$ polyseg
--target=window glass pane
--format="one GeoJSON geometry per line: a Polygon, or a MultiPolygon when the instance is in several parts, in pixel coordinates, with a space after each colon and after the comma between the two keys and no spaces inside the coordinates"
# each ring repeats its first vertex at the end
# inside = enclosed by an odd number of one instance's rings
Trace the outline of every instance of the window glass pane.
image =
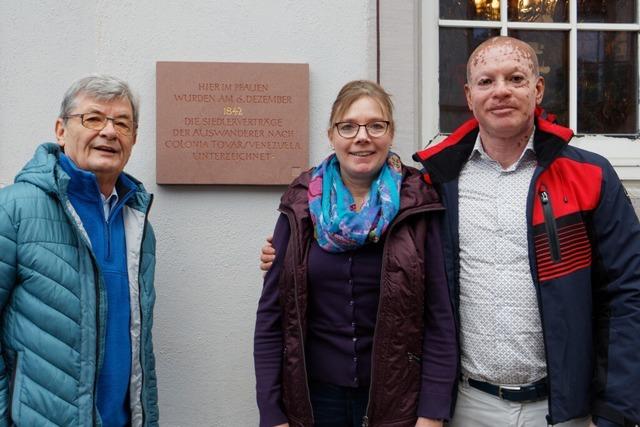
{"type": "Polygon", "coordinates": [[[569,81],[568,64],[569,58],[568,49],[569,33],[564,31],[535,31],[511,30],[509,35],[525,41],[533,47],[537,54],[539,65],[540,74],[545,80],[545,89],[542,107],[549,113],[555,115],[558,123],[565,126],[569,126],[569,81]]]}
{"type": "Polygon", "coordinates": [[[638,96],[637,34],[633,32],[593,31],[578,31],[578,38],[578,129],[578,133],[629,134],[636,134],[638,130],[637,116],[638,96]]]}
{"type": "Polygon", "coordinates": [[[500,0],[442,0],[439,2],[440,8],[440,19],[468,20],[478,20],[487,21],[491,20],[500,21],[500,0]]]}
{"type": "Polygon", "coordinates": [[[510,21],[529,22],[567,22],[568,18],[568,0],[508,0],[508,18],[510,21]]]}
{"type": "Polygon", "coordinates": [[[466,82],[466,63],[469,56],[477,46],[488,38],[499,35],[499,29],[445,28],[440,28],[439,35],[439,89],[440,111],[440,131],[444,133],[450,133],[462,123],[473,116],[468,109],[463,86],[466,82]]]}
{"type": "Polygon", "coordinates": [[[637,0],[578,0],[578,22],[616,23],[632,23],[636,22],[637,0]]]}

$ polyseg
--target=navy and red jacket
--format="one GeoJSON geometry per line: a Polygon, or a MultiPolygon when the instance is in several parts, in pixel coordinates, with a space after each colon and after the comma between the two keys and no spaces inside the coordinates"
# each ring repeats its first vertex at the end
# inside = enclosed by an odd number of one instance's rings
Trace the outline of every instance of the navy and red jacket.
{"type": "MultiPolygon", "coordinates": [[[[569,129],[554,124],[537,114],[534,147],[538,163],[531,182],[527,202],[528,246],[531,273],[536,290],[543,331],[549,386],[549,404],[548,423],[554,424],[590,414],[598,419],[598,426],[618,425],[623,426],[640,424],[640,225],[629,198],[611,164],[602,156],[568,145],[574,133],[569,129]]],[[[443,233],[447,278],[456,314],[459,303],[459,242],[458,179],[462,168],[470,156],[479,131],[478,122],[472,118],[441,143],[414,154],[414,159],[424,165],[424,179],[438,190],[446,208],[443,233]]]]}

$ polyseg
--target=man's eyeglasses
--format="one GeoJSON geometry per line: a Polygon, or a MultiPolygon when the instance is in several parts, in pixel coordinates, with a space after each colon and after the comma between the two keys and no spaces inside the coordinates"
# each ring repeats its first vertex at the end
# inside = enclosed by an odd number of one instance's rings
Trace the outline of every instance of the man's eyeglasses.
{"type": "Polygon", "coordinates": [[[116,132],[122,135],[129,136],[133,134],[137,126],[131,119],[109,117],[100,113],[93,112],[91,113],[72,114],[62,117],[66,119],[73,117],[79,117],[83,126],[89,129],[100,131],[106,127],[108,121],[111,120],[114,128],[116,132]]]}
{"type": "Polygon", "coordinates": [[[344,138],[354,138],[358,133],[361,127],[365,127],[367,134],[372,137],[380,137],[386,134],[390,124],[390,121],[375,121],[365,124],[359,124],[351,122],[339,122],[334,125],[336,127],[338,134],[344,138]]]}

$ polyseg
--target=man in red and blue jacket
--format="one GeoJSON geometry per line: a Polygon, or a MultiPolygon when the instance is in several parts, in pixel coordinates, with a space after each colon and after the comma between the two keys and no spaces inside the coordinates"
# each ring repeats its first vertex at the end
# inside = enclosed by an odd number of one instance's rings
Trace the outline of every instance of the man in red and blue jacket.
{"type": "MultiPolygon", "coordinates": [[[[534,164],[521,201],[526,224],[522,226],[524,247],[530,275],[541,328],[541,356],[547,377],[518,387],[505,387],[482,378],[465,377],[463,344],[463,382],[498,399],[519,403],[546,401],[546,418],[535,422],[555,424],[582,418],[584,423],[570,425],[637,426],[640,422],[640,225],[628,196],[613,168],[603,157],[569,145],[574,132],[548,121],[539,107],[544,90],[544,80],[539,76],[536,55],[527,44],[508,37],[496,37],[480,45],[469,58],[466,91],[468,104],[475,118],[465,123],[445,140],[413,155],[424,167],[424,179],[439,191],[446,209],[443,231],[447,275],[452,299],[459,314],[461,309],[460,291],[465,288],[465,255],[460,245],[465,217],[461,220],[463,197],[461,178],[476,150],[505,171],[519,163],[529,147],[534,164]]],[[[483,420],[480,414],[460,414],[460,392],[452,425],[484,425],[503,425],[483,420]]],[[[480,257],[497,256],[485,252],[480,257]]],[[[503,178],[509,180],[509,173],[503,173],[503,178]]]]}

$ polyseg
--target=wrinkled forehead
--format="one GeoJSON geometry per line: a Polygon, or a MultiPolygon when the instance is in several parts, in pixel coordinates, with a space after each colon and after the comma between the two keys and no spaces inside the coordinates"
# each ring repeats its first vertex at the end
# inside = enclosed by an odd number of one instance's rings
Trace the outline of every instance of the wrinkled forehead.
{"type": "Polygon", "coordinates": [[[131,102],[127,97],[121,96],[114,97],[112,96],[102,96],[80,92],[74,99],[72,104],[75,109],[87,110],[86,112],[103,112],[109,109],[114,115],[121,116],[132,116],[132,106],[131,102]]]}
{"type": "Polygon", "coordinates": [[[482,46],[473,53],[468,63],[468,70],[469,74],[482,70],[489,66],[494,67],[504,63],[532,74],[537,76],[537,71],[535,53],[529,46],[515,40],[506,40],[493,43],[482,46]]]}

